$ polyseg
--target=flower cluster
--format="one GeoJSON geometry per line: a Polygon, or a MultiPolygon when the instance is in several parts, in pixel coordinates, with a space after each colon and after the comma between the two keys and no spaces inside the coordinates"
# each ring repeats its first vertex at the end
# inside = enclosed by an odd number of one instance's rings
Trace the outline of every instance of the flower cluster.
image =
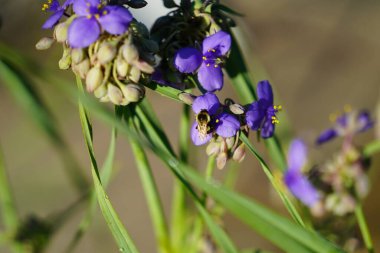
{"type": "Polygon", "coordinates": [[[136,102],[144,97],[145,89],[140,83],[149,77],[154,71],[154,56],[157,46],[155,42],[150,39],[145,27],[140,23],[136,22],[127,8],[120,5],[111,5],[99,0],[67,0],[61,6],[57,0],[50,0],[43,6],[43,10],[54,12],[42,26],[46,29],[54,28],[54,38],[43,38],[36,45],[37,49],[48,49],[55,41],[62,44],[64,48],[63,55],[59,62],[59,66],[62,70],[71,68],[74,73],[84,79],[87,91],[93,93],[102,102],[111,102],[117,105],[126,105],[132,102],[136,102]],[[64,16],[68,18],[64,21],[60,21],[64,16]]]}

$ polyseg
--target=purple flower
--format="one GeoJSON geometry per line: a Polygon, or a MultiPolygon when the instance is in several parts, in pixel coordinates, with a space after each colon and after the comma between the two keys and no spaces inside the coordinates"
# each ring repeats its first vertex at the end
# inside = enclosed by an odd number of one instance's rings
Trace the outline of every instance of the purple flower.
{"type": "Polygon", "coordinates": [[[195,145],[202,145],[208,142],[212,137],[214,133],[222,137],[226,138],[235,136],[240,127],[240,123],[234,116],[227,113],[223,112],[222,107],[216,95],[212,93],[207,93],[203,95],[196,98],[193,103],[192,108],[196,115],[196,120],[193,125],[191,131],[191,139],[195,145]]]}
{"type": "Polygon", "coordinates": [[[202,52],[195,48],[191,47],[182,48],[175,54],[174,64],[179,71],[183,73],[192,73],[198,70],[198,80],[204,89],[211,92],[222,89],[223,85],[223,73],[221,67],[223,62],[222,58],[226,56],[231,46],[231,36],[227,33],[223,31],[220,31],[204,39],[202,45],[202,52]]]}
{"type": "Polygon", "coordinates": [[[335,138],[339,136],[351,136],[357,133],[363,132],[373,127],[374,122],[371,118],[369,113],[363,110],[361,111],[357,111],[347,112],[343,114],[336,118],[334,126],[322,132],[319,136],[316,141],[317,144],[322,144],[335,138]]]}
{"type": "Polygon", "coordinates": [[[68,41],[71,47],[76,48],[82,48],[88,46],[97,40],[101,32],[101,28],[113,35],[119,35],[125,32],[133,18],[129,10],[121,6],[104,6],[100,0],[76,0],[73,4],[73,10],[77,16],[71,24],[68,31],[68,41]]]}
{"type": "Polygon", "coordinates": [[[66,0],[61,6],[58,0],[48,0],[48,2],[44,4],[43,5],[42,10],[45,11],[49,11],[54,13],[46,20],[42,27],[44,29],[50,29],[55,26],[64,14],[65,11],[67,7],[71,4],[72,4],[73,0],[66,0]]]}
{"type": "Polygon", "coordinates": [[[301,140],[297,139],[293,140],[290,146],[288,154],[288,168],[284,176],[284,181],[287,186],[292,194],[307,206],[311,207],[319,200],[320,196],[318,192],[302,173],[302,169],[306,163],[307,159],[307,149],[304,143],[301,140]]]}
{"type": "Polygon", "coordinates": [[[246,121],[248,126],[254,131],[261,130],[261,135],[264,139],[273,136],[275,128],[275,124],[279,123],[276,114],[282,107],[273,105],[273,94],[271,86],[269,81],[265,80],[258,83],[257,90],[258,100],[252,103],[249,107],[246,113],[246,121]]]}

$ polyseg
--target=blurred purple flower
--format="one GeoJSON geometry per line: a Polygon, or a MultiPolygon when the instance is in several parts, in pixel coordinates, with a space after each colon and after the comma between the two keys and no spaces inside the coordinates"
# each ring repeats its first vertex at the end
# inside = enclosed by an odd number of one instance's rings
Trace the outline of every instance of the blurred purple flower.
{"type": "Polygon", "coordinates": [[[293,140],[290,146],[288,154],[288,168],[284,175],[284,181],[287,186],[292,194],[307,206],[311,207],[319,200],[320,196],[316,189],[314,187],[302,173],[302,169],[306,163],[307,159],[307,149],[304,143],[301,140],[297,139],[293,140]]]}
{"type": "Polygon", "coordinates": [[[61,6],[58,0],[48,0],[48,2],[44,4],[43,3],[42,10],[45,11],[53,12],[53,13],[46,21],[41,28],[46,29],[50,29],[54,27],[58,22],[64,14],[64,13],[66,9],[74,0],[66,0],[61,6]]]}
{"type": "Polygon", "coordinates": [[[223,62],[222,58],[226,56],[231,46],[231,36],[227,33],[223,31],[220,31],[204,39],[202,45],[202,52],[195,48],[191,47],[182,48],[175,54],[174,64],[179,71],[183,73],[192,73],[198,70],[198,80],[204,89],[211,92],[222,89],[223,85],[223,74],[221,66],[223,62]]]}
{"type": "Polygon", "coordinates": [[[358,111],[347,112],[343,114],[336,118],[334,126],[322,132],[319,136],[316,141],[317,144],[322,144],[331,140],[338,136],[353,135],[357,133],[363,132],[373,127],[374,126],[374,122],[371,118],[369,113],[364,110],[357,112],[358,111]]]}
{"type": "Polygon", "coordinates": [[[273,94],[271,86],[269,81],[265,80],[259,82],[257,88],[258,100],[252,103],[249,107],[246,113],[246,121],[248,126],[254,131],[261,130],[261,136],[264,138],[268,138],[274,135],[275,125],[279,122],[275,114],[282,109],[282,106],[273,106],[273,94]]]}
{"type": "Polygon", "coordinates": [[[128,28],[129,24],[133,18],[129,10],[121,6],[104,6],[100,0],[75,0],[73,4],[73,10],[77,16],[71,24],[68,31],[68,41],[71,47],[76,48],[80,48],[87,47],[98,39],[102,29],[113,35],[119,35],[124,33],[128,28]]]}
{"type": "Polygon", "coordinates": [[[240,127],[240,123],[234,116],[224,112],[220,112],[221,105],[216,95],[212,93],[207,93],[203,95],[196,98],[193,103],[192,108],[196,115],[196,120],[193,125],[191,131],[191,139],[195,145],[202,145],[206,143],[211,139],[214,132],[218,135],[225,138],[232,137],[236,134],[240,127]]]}

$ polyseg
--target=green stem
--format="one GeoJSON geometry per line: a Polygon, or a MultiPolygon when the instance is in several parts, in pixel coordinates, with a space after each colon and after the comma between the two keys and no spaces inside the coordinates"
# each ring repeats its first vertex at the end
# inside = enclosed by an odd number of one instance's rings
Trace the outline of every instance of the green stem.
{"type": "MultiPolygon", "coordinates": [[[[183,245],[186,229],[187,206],[186,205],[186,188],[183,184],[179,179],[174,179],[174,185],[172,207],[172,217],[171,222],[172,230],[172,234],[171,238],[174,252],[181,252],[183,245]]],[[[190,119],[190,107],[184,104],[180,122],[179,149],[179,157],[182,162],[187,163],[189,156],[188,152],[189,146],[190,119]]]]}
{"type": "Polygon", "coordinates": [[[379,140],[375,140],[365,146],[363,150],[363,154],[365,157],[369,157],[375,154],[376,153],[380,152],[380,142],[379,140]]]}
{"type": "Polygon", "coordinates": [[[143,186],[153,224],[155,232],[156,238],[160,252],[165,253],[171,252],[170,248],[170,244],[168,234],[168,230],[162,205],[154,177],[148,160],[144,150],[141,145],[132,139],[129,139],[130,145],[131,145],[134,156],[138,170],[143,186]]]}
{"type": "Polygon", "coordinates": [[[365,243],[368,253],[373,253],[375,252],[373,246],[371,236],[369,231],[361,204],[358,204],[356,208],[355,209],[355,215],[360,228],[361,233],[365,243]]]}
{"type": "Polygon", "coordinates": [[[205,178],[208,182],[212,177],[212,175],[215,168],[216,160],[216,159],[214,155],[210,155],[212,156],[209,156],[207,165],[205,173],[205,178]]]}

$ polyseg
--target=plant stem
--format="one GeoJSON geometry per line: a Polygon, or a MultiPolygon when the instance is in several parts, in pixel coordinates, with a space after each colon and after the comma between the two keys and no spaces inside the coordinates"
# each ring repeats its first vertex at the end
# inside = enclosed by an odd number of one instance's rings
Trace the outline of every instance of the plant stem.
{"type": "Polygon", "coordinates": [[[369,157],[374,154],[380,152],[380,142],[379,140],[375,140],[365,146],[363,150],[363,154],[365,157],[369,157]]]}
{"type": "Polygon", "coordinates": [[[355,209],[355,214],[363,239],[367,249],[368,253],[373,253],[375,252],[373,246],[371,236],[369,231],[361,204],[358,204],[356,208],[355,209]]]}
{"type": "MultiPolygon", "coordinates": [[[[186,209],[186,188],[179,179],[174,179],[174,185],[172,207],[172,221],[171,219],[172,234],[171,236],[174,252],[181,252],[185,235],[187,210],[186,209]]],[[[179,154],[181,162],[187,163],[189,158],[188,153],[189,145],[190,117],[190,107],[184,104],[183,109],[180,121],[179,150],[179,154]]]]}
{"type": "Polygon", "coordinates": [[[207,165],[205,173],[205,179],[208,181],[212,178],[213,170],[214,172],[216,160],[215,155],[210,155],[212,156],[209,156],[207,165]]]}
{"type": "Polygon", "coordinates": [[[170,244],[168,234],[168,230],[162,205],[154,177],[149,162],[147,158],[144,150],[141,145],[132,139],[129,139],[130,145],[131,145],[134,156],[138,170],[143,186],[153,224],[155,232],[156,238],[160,252],[165,253],[171,252],[170,248],[170,244]]]}

